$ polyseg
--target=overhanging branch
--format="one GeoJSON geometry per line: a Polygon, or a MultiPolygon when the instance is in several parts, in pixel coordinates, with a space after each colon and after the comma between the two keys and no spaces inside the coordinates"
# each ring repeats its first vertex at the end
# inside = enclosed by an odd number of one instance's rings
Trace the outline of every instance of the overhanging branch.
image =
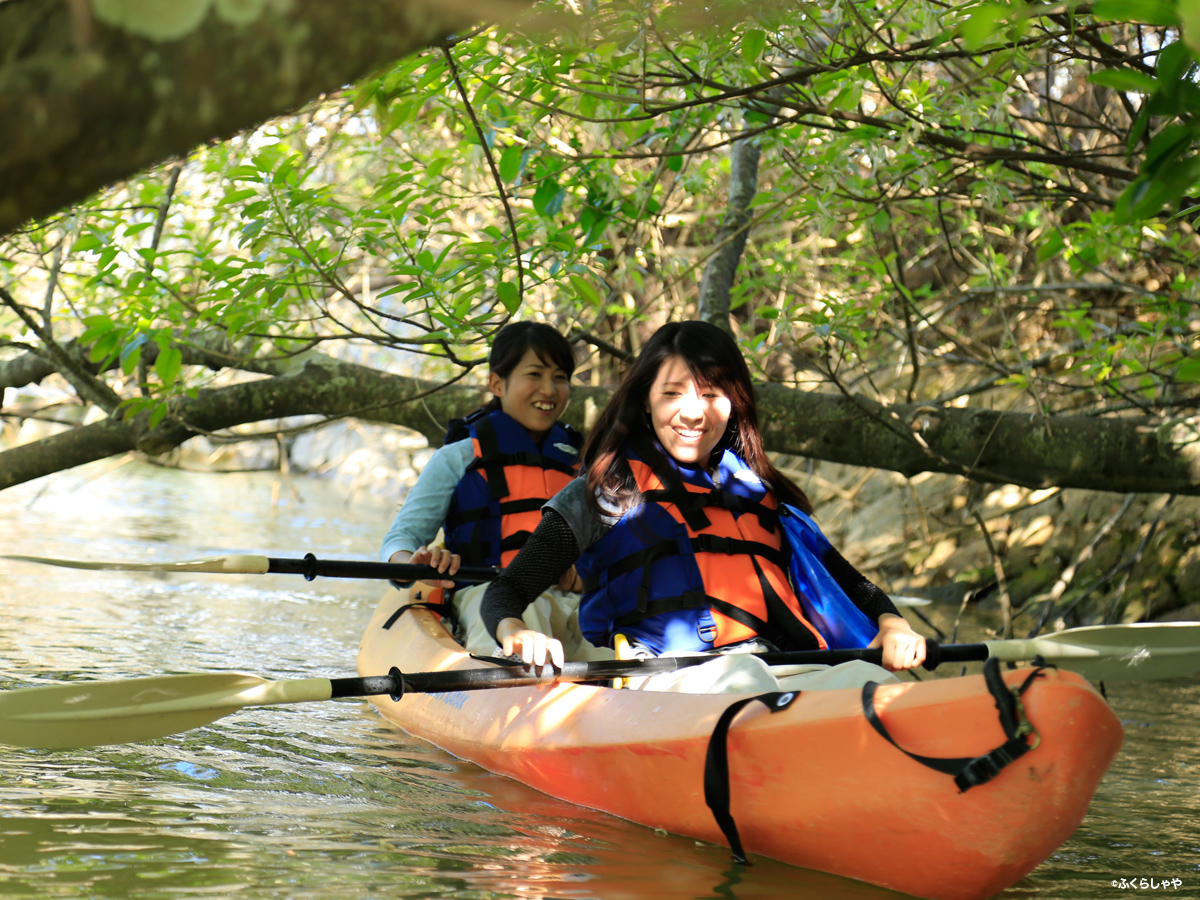
{"type": "MultiPolygon", "coordinates": [[[[1047,419],[1029,414],[903,404],[886,407],[864,398],[800,391],[777,385],[759,385],[757,393],[765,442],[770,450],[836,462],[916,474],[922,472],[986,472],[990,478],[1031,487],[1068,487],[1120,492],[1162,492],[1200,496],[1200,415],[1170,419],[1059,416],[1047,419]]],[[[302,415],[355,416],[364,420],[401,425],[423,433],[436,445],[442,437],[441,423],[474,409],[487,398],[481,389],[451,385],[426,396],[420,404],[408,401],[439,387],[437,383],[393,375],[323,357],[311,360],[298,372],[205,392],[194,400],[183,398],[173,405],[171,415],[155,429],[148,428],[145,414],[125,423],[103,421],[0,453],[0,489],[111,455],[137,449],[152,454],[165,452],[195,435],[266,420],[302,415]]],[[[582,429],[585,406],[606,404],[612,389],[577,387],[565,419],[582,429]]]]}

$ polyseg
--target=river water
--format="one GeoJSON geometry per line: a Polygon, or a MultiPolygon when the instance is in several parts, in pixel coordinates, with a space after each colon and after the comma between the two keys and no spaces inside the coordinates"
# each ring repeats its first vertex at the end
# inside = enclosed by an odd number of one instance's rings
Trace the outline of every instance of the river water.
{"type": "MultiPolygon", "coordinates": [[[[77,751],[0,750],[0,896],[49,898],[382,898],[401,897],[722,900],[900,897],[888,891],[763,860],[748,870],[731,867],[726,850],[654,831],[548,798],[389,728],[363,700],[248,709],[192,732],[141,744],[77,751]]],[[[366,581],[304,580],[296,576],[153,575],[56,569],[0,559],[0,688],[26,687],[77,679],[112,679],[164,673],[241,670],[273,678],[353,675],[357,644],[381,589],[366,581]]],[[[109,461],[0,493],[0,528],[4,553],[87,559],[162,562],[236,553],[371,559],[394,510],[385,497],[357,496],[348,504],[341,488],[326,482],[264,474],[197,474],[109,461]]],[[[1003,897],[1060,900],[1158,893],[1200,898],[1200,752],[1197,745],[1200,680],[1115,687],[1109,697],[1127,729],[1127,742],[1078,832],[1059,852],[1003,897]]]]}

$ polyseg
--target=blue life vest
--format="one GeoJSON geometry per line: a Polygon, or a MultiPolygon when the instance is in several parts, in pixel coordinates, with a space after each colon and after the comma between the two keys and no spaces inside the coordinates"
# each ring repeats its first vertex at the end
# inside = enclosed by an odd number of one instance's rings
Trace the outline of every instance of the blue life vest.
{"type": "Polygon", "coordinates": [[[444,527],[446,547],[461,556],[463,566],[507,566],[541,520],[541,507],[577,475],[581,442],[578,432],[563,423],[555,423],[538,446],[523,426],[500,410],[477,413],[463,422],[474,446],[474,458],[454,491],[444,527]]]}
{"type": "Polygon", "coordinates": [[[627,447],[622,452],[645,502],[627,511],[608,533],[580,556],[576,566],[585,586],[578,619],[584,636],[595,645],[610,645],[615,632],[639,641],[655,654],[670,651],[704,651],[760,636],[785,649],[818,649],[826,646],[821,634],[806,619],[788,577],[789,553],[780,525],[777,499],[741,458],[727,449],[713,475],[702,469],[680,465],[659,448],[640,455],[627,447]]]}

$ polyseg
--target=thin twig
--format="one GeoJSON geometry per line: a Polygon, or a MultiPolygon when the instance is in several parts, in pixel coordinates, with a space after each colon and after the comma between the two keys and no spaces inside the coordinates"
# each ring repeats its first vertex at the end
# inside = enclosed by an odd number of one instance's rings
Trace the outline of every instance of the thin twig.
{"type": "Polygon", "coordinates": [[[509,225],[515,252],[514,256],[516,265],[518,298],[524,299],[524,269],[522,261],[522,249],[515,220],[504,185],[483,129],[477,117],[461,79],[457,65],[448,47],[443,47],[442,51],[457,89],[470,119],[474,126],[500,196],[509,225]]]}

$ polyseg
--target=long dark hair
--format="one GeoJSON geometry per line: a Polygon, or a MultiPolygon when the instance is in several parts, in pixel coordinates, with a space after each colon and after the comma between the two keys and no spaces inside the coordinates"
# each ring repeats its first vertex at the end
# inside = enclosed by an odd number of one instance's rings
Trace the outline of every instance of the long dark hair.
{"type": "MultiPolygon", "coordinates": [[[[532,349],[544,364],[558,366],[569,378],[573,373],[576,363],[573,349],[565,337],[552,326],[542,323],[524,321],[507,324],[496,333],[489,356],[489,371],[495,373],[506,381],[528,350],[532,349]]],[[[489,412],[500,409],[500,398],[494,397],[482,407],[489,412]]]]}
{"type": "Polygon", "coordinates": [[[661,456],[650,421],[645,412],[647,398],[661,366],[671,357],[679,357],[697,379],[724,392],[732,407],[726,430],[709,457],[711,466],[718,464],[725,448],[735,451],[780,500],[811,514],[813,507],[803,491],[774,467],[763,449],[755,397],[748,367],[733,337],[713,324],[697,321],[664,324],[647,342],[590,431],[581,459],[588,472],[588,500],[599,513],[598,492],[619,509],[627,509],[638,489],[630,480],[628,467],[621,465],[622,448],[634,442],[661,456]]]}

